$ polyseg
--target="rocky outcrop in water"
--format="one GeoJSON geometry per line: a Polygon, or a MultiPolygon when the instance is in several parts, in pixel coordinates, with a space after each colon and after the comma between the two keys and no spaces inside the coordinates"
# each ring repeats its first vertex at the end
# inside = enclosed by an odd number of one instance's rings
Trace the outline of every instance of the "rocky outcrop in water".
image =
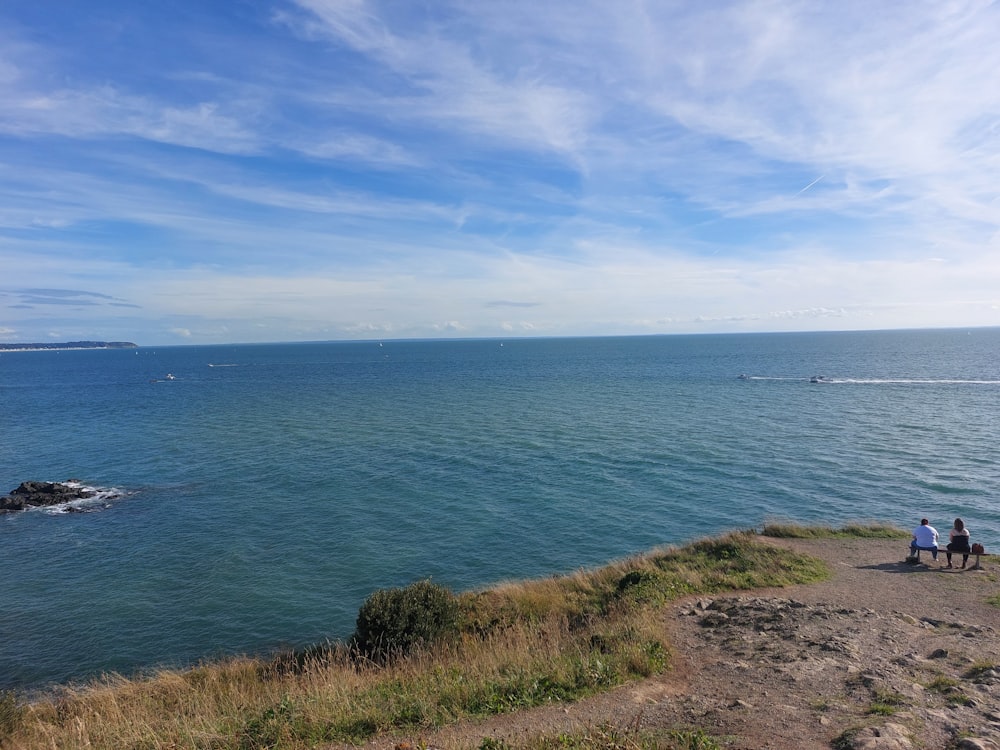
{"type": "Polygon", "coordinates": [[[43,507],[63,504],[78,500],[94,497],[96,493],[93,489],[80,486],[72,480],[68,484],[60,483],[33,481],[23,482],[7,496],[0,497],[0,513],[24,510],[34,507],[43,507]]]}

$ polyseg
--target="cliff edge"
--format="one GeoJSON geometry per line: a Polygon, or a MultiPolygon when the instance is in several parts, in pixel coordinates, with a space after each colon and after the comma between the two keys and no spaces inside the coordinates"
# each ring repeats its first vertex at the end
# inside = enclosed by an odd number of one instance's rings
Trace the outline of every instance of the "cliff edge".
{"type": "Polygon", "coordinates": [[[877,750],[991,750],[1000,747],[1000,609],[997,605],[999,565],[985,557],[983,569],[960,568],[960,554],[953,569],[944,568],[945,557],[919,565],[905,564],[906,541],[880,539],[763,539],[825,560],[834,572],[828,582],[676,601],[665,613],[664,624],[673,645],[673,667],[668,673],[587,700],[459,724],[434,733],[373,741],[368,747],[478,748],[486,738],[492,747],[524,747],[529,737],[592,732],[605,725],[629,731],[680,729],[703,731],[726,749],[877,750]]]}

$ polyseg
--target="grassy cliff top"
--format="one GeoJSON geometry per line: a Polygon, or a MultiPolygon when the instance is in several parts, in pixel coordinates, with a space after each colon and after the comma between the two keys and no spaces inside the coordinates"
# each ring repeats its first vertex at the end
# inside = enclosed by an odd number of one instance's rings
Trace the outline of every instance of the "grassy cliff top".
{"type": "MultiPolygon", "coordinates": [[[[454,594],[425,581],[405,588],[373,593],[359,614],[359,628],[352,641],[327,643],[270,658],[237,658],[130,679],[112,675],[83,686],[61,687],[30,702],[14,693],[0,694],[0,748],[167,747],[209,747],[219,749],[332,747],[375,742],[402,732],[428,733],[460,722],[516,713],[537,706],[567,705],[672,670],[677,659],[663,619],[675,601],[819,582],[830,578],[831,567],[821,559],[781,545],[751,530],[696,541],[682,547],[658,549],[598,568],[550,578],[504,583],[487,589],[454,594]]],[[[786,539],[846,538],[896,540],[907,533],[874,523],[836,529],[790,526],[765,528],[765,532],[786,539]]],[[[708,748],[719,746],[703,730],[677,730],[657,739],[655,747],[708,748]]],[[[607,729],[604,745],[592,736],[584,747],[624,747],[619,730],[607,729]]],[[[546,738],[539,735],[520,747],[545,747],[546,738]]]]}

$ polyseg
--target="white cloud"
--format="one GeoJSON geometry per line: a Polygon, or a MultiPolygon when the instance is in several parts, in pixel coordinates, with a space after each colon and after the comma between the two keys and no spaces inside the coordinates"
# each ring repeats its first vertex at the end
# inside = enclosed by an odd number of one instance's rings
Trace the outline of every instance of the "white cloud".
{"type": "MultiPolygon", "coordinates": [[[[367,111],[405,111],[410,119],[439,126],[450,121],[472,133],[545,150],[573,152],[579,147],[593,116],[591,96],[580,90],[548,82],[548,75],[529,66],[512,69],[506,62],[486,56],[478,57],[473,52],[474,43],[462,35],[448,36],[436,30],[433,21],[417,28],[404,21],[399,30],[394,30],[373,3],[332,0],[298,0],[298,5],[313,14],[316,22],[301,22],[299,27],[311,34],[324,33],[344,43],[408,83],[403,92],[366,92],[349,104],[367,111]]],[[[463,20],[476,24],[475,16],[463,20]]]]}
{"type": "Polygon", "coordinates": [[[20,93],[8,98],[5,104],[5,116],[0,122],[0,132],[17,136],[57,135],[78,138],[129,136],[155,142],[204,149],[228,154],[253,153],[259,149],[259,142],[252,132],[242,126],[237,113],[224,113],[216,102],[202,102],[187,107],[165,106],[161,103],[121,92],[111,87],[97,89],[59,90],[44,94],[20,93]]]}
{"type": "Polygon", "coordinates": [[[295,149],[306,155],[326,160],[341,160],[361,162],[372,167],[394,168],[403,167],[425,167],[429,166],[423,158],[409,152],[403,145],[389,140],[372,137],[367,134],[343,131],[333,133],[325,132],[319,140],[312,142],[305,139],[292,145],[295,149]]]}
{"type": "MultiPolygon", "coordinates": [[[[177,57],[150,35],[141,51],[122,35],[114,52],[133,64],[102,67],[94,37],[53,26],[48,36],[5,23],[0,55],[0,265],[10,286],[93,290],[140,310],[102,305],[77,324],[120,326],[197,341],[232,339],[586,333],[995,323],[999,257],[1000,90],[993,81],[1000,66],[1000,8],[983,0],[915,1],[902,14],[852,0],[835,7],[777,2],[687,4],[530,2],[404,4],[357,0],[297,0],[245,34],[206,9],[199,32],[177,57]]],[[[5,324],[41,336],[50,324],[69,331],[58,311],[4,307],[5,324]]]]}

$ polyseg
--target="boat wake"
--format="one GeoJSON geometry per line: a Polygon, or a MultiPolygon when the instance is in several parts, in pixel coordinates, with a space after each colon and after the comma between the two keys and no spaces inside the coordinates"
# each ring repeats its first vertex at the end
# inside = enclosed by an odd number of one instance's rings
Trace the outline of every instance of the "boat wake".
{"type": "Polygon", "coordinates": [[[973,385],[1000,386],[1000,379],[964,379],[942,378],[866,378],[844,377],[814,376],[809,377],[777,376],[759,376],[740,374],[737,379],[745,381],[789,381],[808,382],[814,384],[850,384],[873,385],[896,385],[900,384],[913,385],[973,385]]]}
{"type": "Polygon", "coordinates": [[[931,379],[909,378],[886,378],[882,379],[868,378],[828,378],[825,382],[853,384],[896,384],[937,385],[1000,385],[1000,380],[992,379],[931,379]]]}

